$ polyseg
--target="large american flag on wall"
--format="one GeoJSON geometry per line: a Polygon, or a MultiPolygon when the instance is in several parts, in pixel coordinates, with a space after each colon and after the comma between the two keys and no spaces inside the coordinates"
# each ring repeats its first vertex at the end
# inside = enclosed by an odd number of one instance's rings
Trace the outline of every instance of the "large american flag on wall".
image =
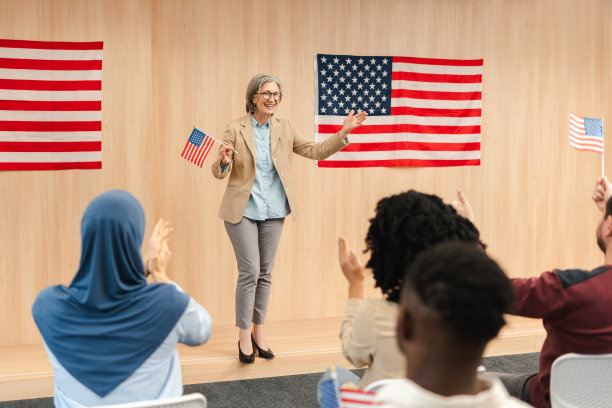
{"type": "Polygon", "coordinates": [[[483,60],[434,59],[384,56],[363,56],[316,54],[315,59],[315,141],[321,141],[340,130],[344,119],[351,109],[368,111],[368,116],[363,125],[352,132],[349,138],[352,143],[326,160],[317,162],[318,167],[385,167],[408,166],[447,166],[480,165],[480,157],[483,60]]]}
{"type": "Polygon", "coordinates": [[[100,169],[102,165],[101,156],[101,122],[102,42],[64,42],[0,40],[0,170],[49,170],[72,169],[100,169]]]}

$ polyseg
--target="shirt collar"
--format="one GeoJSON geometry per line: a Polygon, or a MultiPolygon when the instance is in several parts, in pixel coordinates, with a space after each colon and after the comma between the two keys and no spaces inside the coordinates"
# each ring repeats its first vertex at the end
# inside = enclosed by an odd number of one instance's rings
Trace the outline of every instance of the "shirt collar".
{"type": "Polygon", "coordinates": [[[263,128],[271,126],[270,125],[270,118],[264,125],[260,125],[258,121],[254,118],[252,114],[251,115],[251,121],[254,128],[257,127],[263,128]]]}

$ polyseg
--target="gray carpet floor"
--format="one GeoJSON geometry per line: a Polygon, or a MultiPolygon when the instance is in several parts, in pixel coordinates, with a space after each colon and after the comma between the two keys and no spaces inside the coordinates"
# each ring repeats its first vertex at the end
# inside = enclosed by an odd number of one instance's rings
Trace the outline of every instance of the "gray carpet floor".
{"type": "MultiPolygon", "coordinates": [[[[316,397],[316,387],[321,373],[309,374],[236,381],[188,385],[184,387],[185,393],[199,392],[207,397],[210,408],[318,408],[316,397]]],[[[520,373],[537,372],[539,353],[528,353],[484,358],[483,364],[488,372],[520,373]]],[[[16,401],[0,402],[0,408],[53,408],[53,398],[42,398],[16,401]]],[[[353,370],[357,375],[361,375],[364,370],[353,370]]]]}

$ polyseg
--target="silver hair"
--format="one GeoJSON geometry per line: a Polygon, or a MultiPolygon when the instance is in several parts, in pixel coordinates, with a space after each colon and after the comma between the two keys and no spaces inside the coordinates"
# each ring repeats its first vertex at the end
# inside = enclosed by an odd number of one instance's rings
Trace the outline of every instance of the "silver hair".
{"type": "Polygon", "coordinates": [[[275,82],[278,86],[279,90],[282,94],[282,88],[280,80],[275,76],[271,74],[265,73],[258,73],[252,77],[248,84],[245,97],[246,97],[246,113],[254,113],[258,110],[256,106],[253,102],[253,99],[258,92],[265,83],[270,82],[275,82]]]}

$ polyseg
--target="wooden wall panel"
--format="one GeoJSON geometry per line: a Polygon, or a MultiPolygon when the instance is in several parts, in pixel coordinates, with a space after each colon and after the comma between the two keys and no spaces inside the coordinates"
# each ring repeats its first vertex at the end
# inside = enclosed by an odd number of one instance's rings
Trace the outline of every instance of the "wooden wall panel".
{"type": "Polygon", "coordinates": [[[427,168],[317,169],[310,160],[296,157],[293,162],[301,216],[287,219],[277,258],[268,319],[277,320],[337,316],[343,312],[347,286],[336,264],[336,236],[343,233],[359,251],[378,199],[412,188],[452,200],[458,187],[464,189],[474,205],[477,223],[492,255],[504,265],[511,276],[531,276],[551,267],[593,267],[602,262],[592,235],[599,215],[589,200],[593,182],[602,170],[598,154],[577,152],[568,146],[567,114],[570,109],[584,115],[611,117],[611,29],[605,22],[612,17],[612,4],[606,0],[382,0],[375,1],[205,0],[0,0],[0,38],[77,41],[104,40],[103,75],[103,167],[102,171],[0,172],[0,324],[0,345],[40,342],[29,308],[37,292],[49,284],[69,283],[79,263],[79,218],[90,199],[109,188],[124,188],[136,194],[147,211],[147,234],[158,217],[166,217],[174,224],[172,277],[209,310],[217,324],[233,324],[233,290],[237,274],[233,251],[217,212],[226,182],[212,178],[209,158],[201,170],[178,157],[193,125],[219,137],[228,122],[244,114],[244,90],[254,72],[270,71],[282,79],[284,98],[277,114],[313,138],[313,56],[316,52],[449,58],[484,58],[481,167],[427,168]]]}

